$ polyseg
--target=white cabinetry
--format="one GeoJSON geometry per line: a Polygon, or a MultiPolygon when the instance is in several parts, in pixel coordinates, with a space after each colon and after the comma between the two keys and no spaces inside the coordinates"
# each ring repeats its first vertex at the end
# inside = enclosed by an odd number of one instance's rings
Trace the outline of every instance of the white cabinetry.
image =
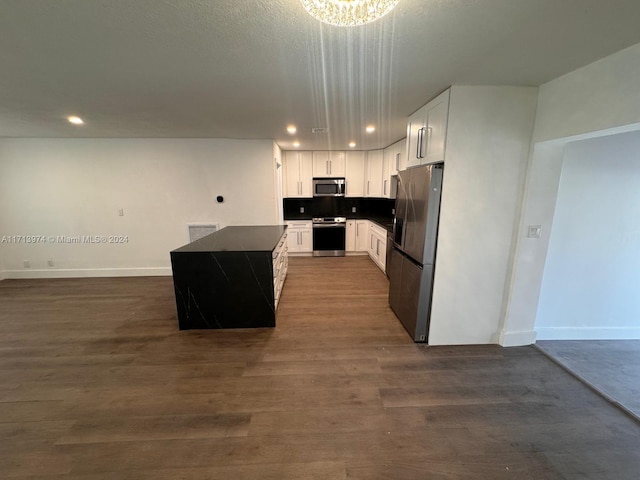
{"type": "Polygon", "coordinates": [[[301,197],[310,198],[313,196],[312,183],[312,152],[308,151],[283,151],[284,187],[283,197],[291,198],[301,197]]]}
{"type": "Polygon", "coordinates": [[[346,252],[368,252],[368,240],[369,226],[370,222],[367,220],[351,220],[347,220],[346,231],[346,252]]]}
{"type": "Polygon", "coordinates": [[[367,152],[366,164],[365,187],[364,197],[382,197],[382,181],[383,159],[383,150],[373,150],[367,152]]]}
{"type": "Polygon", "coordinates": [[[365,152],[361,151],[348,151],[346,154],[346,197],[363,197],[365,183],[364,179],[365,175],[365,152]]]}
{"type": "Polygon", "coordinates": [[[287,221],[288,228],[287,233],[287,239],[288,251],[291,253],[311,253],[313,250],[312,227],[312,222],[308,221],[287,221]]]}
{"type": "Polygon", "coordinates": [[[386,264],[386,247],[387,239],[386,230],[370,222],[367,249],[370,257],[383,272],[385,272],[386,264]]]}
{"type": "Polygon", "coordinates": [[[407,169],[407,149],[406,147],[407,139],[405,138],[394,144],[397,145],[396,150],[396,168],[395,166],[397,172],[402,171],[407,169]]]}
{"type": "Polygon", "coordinates": [[[345,177],[346,170],[345,151],[313,151],[313,177],[345,177]]]}
{"type": "Polygon", "coordinates": [[[285,232],[272,253],[273,271],[274,297],[276,310],[279,303],[280,296],[284,282],[285,281],[288,268],[288,233],[285,232]]]}
{"type": "Polygon", "coordinates": [[[345,248],[346,252],[356,252],[356,220],[347,220],[346,225],[346,231],[345,248]]]}
{"type": "Polygon", "coordinates": [[[395,176],[399,170],[406,169],[406,162],[402,163],[402,159],[406,156],[405,140],[403,139],[391,145],[384,149],[383,158],[383,172],[382,197],[387,198],[395,198],[397,188],[395,176]]]}
{"type": "Polygon", "coordinates": [[[408,120],[407,131],[407,167],[444,161],[447,122],[449,105],[449,89],[410,116],[408,120]]]}
{"type": "Polygon", "coordinates": [[[367,247],[369,230],[369,226],[370,222],[367,220],[356,220],[355,250],[359,252],[367,252],[368,248],[367,247]]]}

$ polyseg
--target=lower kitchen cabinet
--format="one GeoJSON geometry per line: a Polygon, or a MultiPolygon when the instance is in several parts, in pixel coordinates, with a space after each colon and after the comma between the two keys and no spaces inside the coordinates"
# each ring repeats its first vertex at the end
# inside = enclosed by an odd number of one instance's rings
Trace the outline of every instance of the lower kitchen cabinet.
{"type": "Polygon", "coordinates": [[[351,220],[347,220],[346,231],[346,252],[357,252],[366,253],[368,250],[367,244],[368,240],[369,224],[371,223],[367,220],[357,220],[353,219],[351,220]]]}
{"type": "Polygon", "coordinates": [[[312,253],[313,249],[312,226],[312,222],[304,221],[287,221],[286,223],[288,227],[287,244],[289,253],[312,253]]]}
{"type": "Polygon", "coordinates": [[[356,252],[356,220],[347,220],[346,225],[346,229],[345,248],[346,252],[356,252]]]}
{"type": "Polygon", "coordinates": [[[367,220],[356,220],[355,250],[361,252],[366,252],[368,239],[369,227],[370,222],[367,220]]]}
{"type": "Polygon", "coordinates": [[[369,240],[367,249],[370,257],[383,272],[385,272],[386,266],[386,249],[387,237],[386,230],[372,223],[369,228],[369,234],[368,236],[369,240]]]}

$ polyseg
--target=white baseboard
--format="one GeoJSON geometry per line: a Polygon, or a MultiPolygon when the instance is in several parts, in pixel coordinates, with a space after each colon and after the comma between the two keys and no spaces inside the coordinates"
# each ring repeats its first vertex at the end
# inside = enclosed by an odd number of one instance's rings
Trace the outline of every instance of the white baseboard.
{"type": "Polygon", "coordinates": [[[109,268],[87,269],[45,269],[5,270],[0,276],[4,276],[5,279],[27,279],[50,278],[67,278],[90,277],[122,277],[145,276],[172,276],[172,271],[170,267],[148,267],[146,268],[109,268]]]}
{"type": "Polygon", "coordinates": [[[530,330],[532,331],[501,332],[498,341],[499,344],[504,347],[521,346],[534,344],[536,340],[536,331],[530,330]]]}
{"type": "Polygon", "coordinates": [[[610,340],[633,339],[640,339],[640,327],[548,327],[536,329],[538,340],[610,340]]]}

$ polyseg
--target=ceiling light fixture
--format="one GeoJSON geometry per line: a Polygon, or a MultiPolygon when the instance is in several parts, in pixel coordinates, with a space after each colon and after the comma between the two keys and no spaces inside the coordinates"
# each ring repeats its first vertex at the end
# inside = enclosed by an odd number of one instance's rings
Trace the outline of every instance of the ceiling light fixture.
{"type": "Polygon", "coordinates": [[[293,147],[298,148],[300,147],[300,143],[298,141],[294,141],[296,142],[293,142],[293,147]]]}
{"type": "Polygon", "coordinates": [[[286,129],[288,133],[292,135],[296,133],[297,131],[297,129],[295,125],[288,125],[286,129]]]}
{"type": "Polygon", "coordinates": [[[349,147],[351,148],[355,148],[356,144],[356,143],[352,141],[352,142],[349,143],[349,147]]]}
{"type": "Polygon", "coordinates": [[[75,116],[71,116],[67,117],[67,119],[69,122],[75,125],[83,125],[84,123],[84,122],[81,117],[75,116]]]}
{"type": "Polygon", "coordinates": [[[375,126],[371,125],[370,125],[365,128],[367,129],[365,129],[367,133],[372,133],[376,130],[375,126]]]}
{"type": "Polygon", "coordinates": [[[338,26],[357,26],[366,24],[374,21],[382,17],[391,11],[397,4],[400,0],[300,0],[302,4],[309,14],[318,20],[331,25],[338,26]]]}

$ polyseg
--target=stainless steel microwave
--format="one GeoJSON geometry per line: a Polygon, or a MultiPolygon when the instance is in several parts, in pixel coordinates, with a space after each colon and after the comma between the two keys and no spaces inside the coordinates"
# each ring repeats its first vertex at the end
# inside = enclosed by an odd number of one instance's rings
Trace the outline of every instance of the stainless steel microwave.
{"type": "Polygon", "coordinates": [[[345,178],[313,178],[313,197],[330,196],[338,197],[341,196],[345,196],[346,190],[346,185],[345,178]]]}

